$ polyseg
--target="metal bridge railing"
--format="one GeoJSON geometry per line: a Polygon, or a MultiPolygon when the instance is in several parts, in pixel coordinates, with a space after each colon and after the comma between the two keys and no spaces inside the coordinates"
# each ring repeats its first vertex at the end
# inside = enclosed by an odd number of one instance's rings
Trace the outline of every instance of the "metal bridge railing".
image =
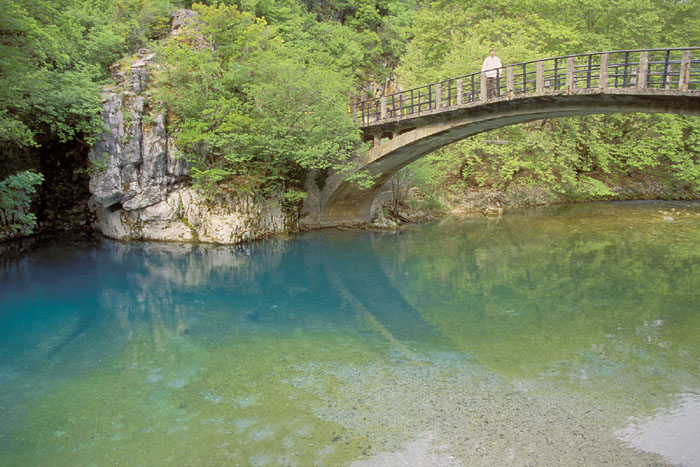
{"type": "MultiPolygon", "coordinates": [[[[563,56],[508,65],[501,68],[495,86],[497,97],[514,97],[539,94],[556,91],[574,91],[582,89],[627,88],[643,88],[687,91],[700,90],[700,47],[625,50],[563,56]]],[[[425,113],[446,110],[466,104],[488,100],[485,77],[480,71],[349,105],[349,111],[360,127],[388,120],[394,121],[418,116],[425,113]]]]}

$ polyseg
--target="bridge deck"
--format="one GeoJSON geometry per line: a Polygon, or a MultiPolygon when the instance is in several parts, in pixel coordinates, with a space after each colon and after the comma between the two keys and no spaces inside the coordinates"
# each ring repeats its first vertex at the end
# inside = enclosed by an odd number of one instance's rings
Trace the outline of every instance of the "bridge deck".
{"type": "Polygon", "coordinates": [[[556,57],[508,65],[498,69],[494,92],[500,97],[489,99],[485,74],[481,71],[354,104],[349,108],[353,118],[366,133],[375,134],[420,125],[421,121],[432,116],[480,106],[490,102],[527,98],[546,95],[557,96],[574,94],[584,94],[588,92],[614,94],[620,89],[623,94],[632,88],[636,94],[649,90],[659,94],[700,90],[700,58],[692,58],[692,51],[700,51],[700,47],[613,51],[556,57]]]}

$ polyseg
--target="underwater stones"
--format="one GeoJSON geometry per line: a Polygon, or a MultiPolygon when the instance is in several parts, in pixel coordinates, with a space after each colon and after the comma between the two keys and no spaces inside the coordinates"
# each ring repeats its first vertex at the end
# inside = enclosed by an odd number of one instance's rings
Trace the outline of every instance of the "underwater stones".
{"type": "Polygon", "coordinates": [[[183,378],[173,378],[166,383],[165,386],[172,389],[180,389],[186,386],[187,385],[187,381],[183,378]]]}

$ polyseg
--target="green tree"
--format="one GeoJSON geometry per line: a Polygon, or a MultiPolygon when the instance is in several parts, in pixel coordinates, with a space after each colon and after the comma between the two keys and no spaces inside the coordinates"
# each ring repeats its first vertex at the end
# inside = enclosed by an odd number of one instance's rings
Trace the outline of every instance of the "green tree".
{"type": "Polygon", "coordinates": [[[31,196],[36,192],[36,188],[43,180],[43,176],[39,174],[28,171],[24,171],[10,176],[0,182],[0,240],[16,236],[31,234],[36,226],[36,218],[34,214],[30,212],[31,196]]]}
{"type": "Polygon", "coordinates": [[[321,2],[302,0],[239,0],[231,3],[239,5],[239,10],[249,12],[265,19],[287,44],[299,49],[318,54],[317,60],[321,60],[325,65],[352,74],[358,89],[371,80],[383,83],[385,79],[391,76],[410,38],[409,31],[418,2],[414,0],[334,0],[321,2]]]}
{"type": "Polygon", "coordinates": [[[180,129],[176,144],[194,164],[193,176],[200,187],[211,187],[224,180],[231,182],[240,190],[259,191],[283,187],[297,192],[306,170],[313,169],[343,168],[359,142],[359,133],[347,112],[346,102],[350,91],[350,80],[346,75],[313,61],[318,56],[285,45],[264,20],[230,6],[221,4],[216,6],[194,6],[200,17],[180,36],[172,38],[160,51],[163,66],[156,78],[158,96],[173,115],[175,127],[180,129]]]}

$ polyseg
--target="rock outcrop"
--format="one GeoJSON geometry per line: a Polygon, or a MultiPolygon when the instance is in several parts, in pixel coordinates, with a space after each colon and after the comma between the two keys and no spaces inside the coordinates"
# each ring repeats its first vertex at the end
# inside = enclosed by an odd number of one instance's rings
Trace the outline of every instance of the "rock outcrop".
{"type": "MultiPolygon", "coordinates": [[[[90,180],[90,207],[96,217],[96,228],[107,237],[124,240],[199,241],[232,244],[290,230],[295,227],[296,220],[285,214],[278,202],[256,202],[249,196],[231,196],[210,201],[190,185],[188,162],[177,156],[173,138],[166,129],[166,114],[156,111],[148,85],[149,72],[154,68],[155,55],[143,48],[129,67],[115,65],[114,74],[116,85],[104,89],[102,95],[105,132],[91,150],[89,155],[93,168],[90,180]]],[[[173,13],[173,26],[177,27],[190,18],[185,11],[173,13]]]]}

